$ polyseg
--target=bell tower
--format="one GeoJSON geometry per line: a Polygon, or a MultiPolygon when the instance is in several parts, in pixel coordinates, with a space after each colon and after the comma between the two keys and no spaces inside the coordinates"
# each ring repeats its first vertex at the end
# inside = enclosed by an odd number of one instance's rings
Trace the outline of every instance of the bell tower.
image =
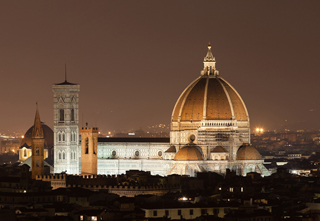
{"type": "Polygon", "coordinates": [[[54,173],[58,173],[65,172],[68,174],[79,174],[80,172],[79,167],[81,154],[79,146],[79,97],[80,85],[71,83],[66,80],[60,84],[55,84],[52,86],[54,98],[54,173]]]}
{"type": "Polygon", "coordinates": [[[43,129],[41,125],[40,117],[38,109],[38,105],[37,104],[35,119],[33,128],[32,133],[32,148],[31,146],[32,152],[32,179],[35,179],[37,175],[44,175],[44,136],[43,129]]]}
{"type": "Polygon", "coordinates": [[[94,127],[90,128],[91,127],[82,127],[80,132],[81,136],[81,174],[97,174],[97,152],[98,132],[98,128],[94,127]]]}

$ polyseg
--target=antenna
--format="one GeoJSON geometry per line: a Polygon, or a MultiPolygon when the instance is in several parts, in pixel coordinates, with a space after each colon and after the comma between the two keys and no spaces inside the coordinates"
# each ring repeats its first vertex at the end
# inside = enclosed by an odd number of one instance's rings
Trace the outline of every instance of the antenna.
{"type": "Polygon", "coordinates": [[[65,65],[65,82],[67,82],[67,75],[66,62],[65,65]]]}

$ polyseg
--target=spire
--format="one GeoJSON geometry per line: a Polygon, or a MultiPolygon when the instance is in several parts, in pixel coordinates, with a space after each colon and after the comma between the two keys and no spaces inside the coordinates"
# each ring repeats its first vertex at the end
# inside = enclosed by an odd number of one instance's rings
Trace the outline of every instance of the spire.
{"type": "Polygon", "coordinates": [[[208,50],[206,56],[204,58],[204,68],[201,72],[201,75],[212,75],[217,76],[219,74],[215,67],[215,62],[216,64],[215,58],[212,53],[211,49],[211,45],[209,41],[208,48],[208,50]]]}
{"type": "Polygon", "coordinates": [[[211,46],[210,41],[208,45],[208,50],[207,54],[204,59],[204,62],[215,62],[215,58],[214,58],[212,53],[211,50],[211,46]]]}
{"type": "Polygon", "coordinates": [[[42,125],[41,124],[40,117],[38,109],[38,105],[36,102],[36,112],[34,124],[32,132],[32,138],[44,138],[42,125]]]}

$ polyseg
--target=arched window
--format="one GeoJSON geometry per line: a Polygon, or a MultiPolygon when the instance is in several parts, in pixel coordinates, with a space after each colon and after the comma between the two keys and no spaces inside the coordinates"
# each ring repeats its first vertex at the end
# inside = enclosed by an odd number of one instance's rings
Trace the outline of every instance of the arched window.
{"type": "Polygon", "coordinates": [[[62,137],[62,141],[65,141],[65,134],[63,132],[62,137]]]}
{"type": "Polygon", "coordinates": [[[27,157],[27,152],[25,148],[23,151],[24,157],[27,157]]]}
{"type": "Polygon", "coordinates": [[[76,159],[76,152],[72,153],[74,154],[74,159],[76,159]]]}
{"type": "Polygon", "coordinates": [[[63,161],[65,158],[65,152],[63,152],[63,161]]]}
{"type": "Polygon", "coordinates": [[[61,160],[61,152],[59,152],[58,156],[59,154],[59,160],[61,160]]]}
{"type": "Polygon", "coordinates": [[[61,133],[59,133],[58,138],[59,136],[58,140],[61,141],[62,140],[61,137],[61,133]]]}

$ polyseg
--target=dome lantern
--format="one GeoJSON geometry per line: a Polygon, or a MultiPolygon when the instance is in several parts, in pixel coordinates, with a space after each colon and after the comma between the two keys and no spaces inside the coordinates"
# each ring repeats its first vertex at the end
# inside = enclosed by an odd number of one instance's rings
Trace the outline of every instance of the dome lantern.
{"type": "Polygon", "coordinates": [[[205,57],[204,58],[204,68],[201,72],[201,75],[212,75],[216,76],[220,74],[219,73],[217,69],[216,71],[215,64],[216,62],[211,50],[211,45],[209,42],[208,47],[208,51],[205,57]]]}

